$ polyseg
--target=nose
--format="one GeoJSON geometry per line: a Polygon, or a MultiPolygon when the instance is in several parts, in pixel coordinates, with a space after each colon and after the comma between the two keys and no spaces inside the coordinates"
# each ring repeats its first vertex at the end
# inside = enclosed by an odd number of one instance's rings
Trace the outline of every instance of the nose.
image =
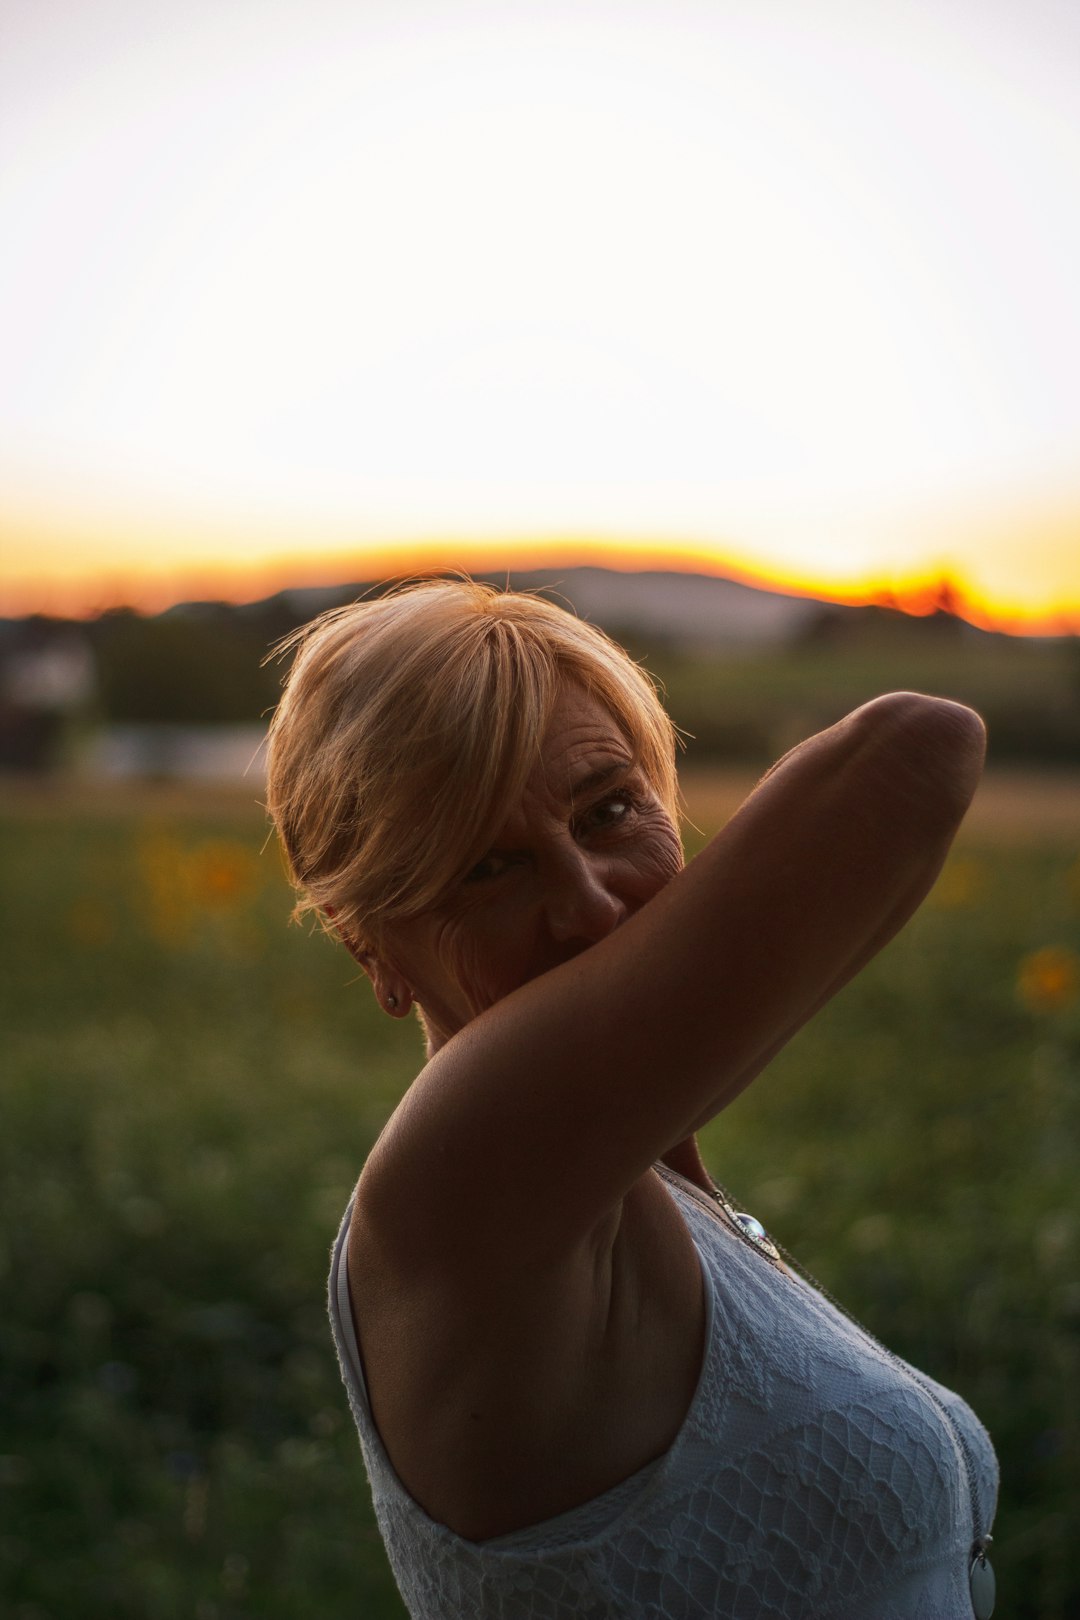
{"type": "Polygon", "coordinates": [[[551,936],[560,943],[579,941],[583,944],[593,944],[605,937],[626,918],[629,909],[611,887],[602,865],[592,860],[579,849],[560,859],[545,876],[545,908],[551,936]]]}

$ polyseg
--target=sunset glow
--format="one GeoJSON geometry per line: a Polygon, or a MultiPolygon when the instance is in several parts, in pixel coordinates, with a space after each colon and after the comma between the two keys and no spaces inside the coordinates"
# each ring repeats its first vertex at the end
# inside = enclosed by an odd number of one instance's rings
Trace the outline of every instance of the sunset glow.
{"type": "Polygon", "coordinates": [[[24,578],[13,568],[0,591],[0,616],[38,612],[82,618],[120,604],[155,613],[177,602],[201,600],[254,601],[284,590],[401,577],[443,568],[497,574],[504,570],[555,569],[589,565],[624,570],[664,569],[718,575],[768,589],[843,603],[892,605],[919,615],[939,606],[943,584],[950,589],[957,611],[972,623],[1017,634],[1080,634],[1080,591],[1055,597],[1038,586],[1025,592],[1021,581],[997,590],[980,586],[948,563],[887,574],[869,572],[847,577],[766,565],[750,554],[652,537],[539,535],[481,539],[471,537],[416,538],[396,545],[338,546],[316,553],[298,548],[272,549],[252,541],[250,549],[225,547],[200,559],[114,546],[107,567],[87,566],[80,549],[73,552],[70,569],[46,576],[29,561],[24,578]]]}
{"type": "Polygon", "coordinates": [[[507,7],[485,0],[285,0],[277,7],[154,0],[14,0],[0,57],[0,221],[7,246],[0,277],[0,613],[87,613],[122,601],[150,609],[195,596],[252,599],[284,586],[344,582],[434,567],[693,567],[841,600],[890,600],[925,608],[948,577],[972,619],[1028,630],[1080,629],[1080,157],[1080,12],[1067,0],[865,8],[684,0],[507,7]]]}

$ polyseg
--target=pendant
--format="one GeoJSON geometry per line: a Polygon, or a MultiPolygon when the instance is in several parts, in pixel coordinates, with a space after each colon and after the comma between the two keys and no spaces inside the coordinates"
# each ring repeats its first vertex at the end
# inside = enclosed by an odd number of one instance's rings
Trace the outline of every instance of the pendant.
{"type": "Polygon", "coordinates": [[[994,1610],[996,1593],[996,1583],[993,1570],[984,1552],[977,1551],[972,1559],[969,1575],[971,1598],[975,1620],[990,1620],[994,1610]]]}
{"type": "Polygon", "coordinates": [[[779,1253],[762,1224],[749,1213],[732,1211],[733,1218],[747,1237],[774,1260],[779,1260],[779,1253]]]}

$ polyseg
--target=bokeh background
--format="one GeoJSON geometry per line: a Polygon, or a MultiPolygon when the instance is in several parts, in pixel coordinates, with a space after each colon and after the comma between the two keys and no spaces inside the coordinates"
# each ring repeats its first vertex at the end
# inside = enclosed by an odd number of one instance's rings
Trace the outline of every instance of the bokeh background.
{"type": "Polygon", "coordinates": [[[716,830],[779,752],[881,690],[912,687],[974,702],[991,725],[988,778],[937,886],[913,923],[704,1135],[711,1168],[884,1342],[969,1398],[996,1438],[1004,1475],[995,1554],[1003,1615],[1062,1620],[1080,1610],[1075,1541],[1080,1519],[1080,536],[1080,14],[1066,0],[877,4],[584,3],[10,0],[0,24],[0,759],[4,1230],[0,1246],[0,1600],[20,1620],[399,1616],[329,1340],[323,1294],[329,1244],[366,1152],[420,1061],[419,1034],[380,1018],[344,951],[287,923],[290,899],[261,807],[261,738],[283,674],[270,646],[315,611],[419,569],[456,568],[550,592],[618,635],[664,684],[685,748],[688,848],[716,830]]]}

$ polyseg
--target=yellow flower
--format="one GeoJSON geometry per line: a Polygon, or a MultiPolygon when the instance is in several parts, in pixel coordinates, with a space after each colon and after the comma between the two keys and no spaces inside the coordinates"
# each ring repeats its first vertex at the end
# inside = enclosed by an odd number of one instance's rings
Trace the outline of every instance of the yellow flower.
{"type": "Polygon", "coordinates": [[[257,887],[259,871],[254,853],[241,843],[223,840],[207,840],[192,848],[189,857],[189,874],[194,895],[203,905],[219,909],[232,909],[244,903],[257,887]]]}
{"type": "Polygon", "coordinates": [[[141,910],[152,932],[162,943],[173,946],[189,943],[200,923],[211,914],[226,915],[232,928],[238,927],[246,906],[257,892],[261,875],[256,854],[241,842],[224,839],[208,839],[191,844],[167,832],[149,831],[141,839],[137,851],[141,910]]]}
{"type": "Polygon", "coordinates": [[[960,856],[948,861],[931,893],[931,904],[938,909],[960,909],[971,905],[977,900],[984,885],[985,876],[982,863],[970,857],[960,856]]]}
{"type": "Polygon", "coordinates": [[[1030,954],[1021,961],[1018,973],[1017,985],[1020,996],[1030,1009],[1036,1012],[1053,1012],[1068,1006],[1080,996],[1080,955],[1065,946],[1048,946],[1030,954]]]}
{"type": "Polygon", "coordinates": [[[139,885],[139,910],[155,937],[168,946],[185,942],[190,931],[191,913],[186,876],[185,851],[181,841],[167,832],[147,829],[136,848],[139,885]]]}

